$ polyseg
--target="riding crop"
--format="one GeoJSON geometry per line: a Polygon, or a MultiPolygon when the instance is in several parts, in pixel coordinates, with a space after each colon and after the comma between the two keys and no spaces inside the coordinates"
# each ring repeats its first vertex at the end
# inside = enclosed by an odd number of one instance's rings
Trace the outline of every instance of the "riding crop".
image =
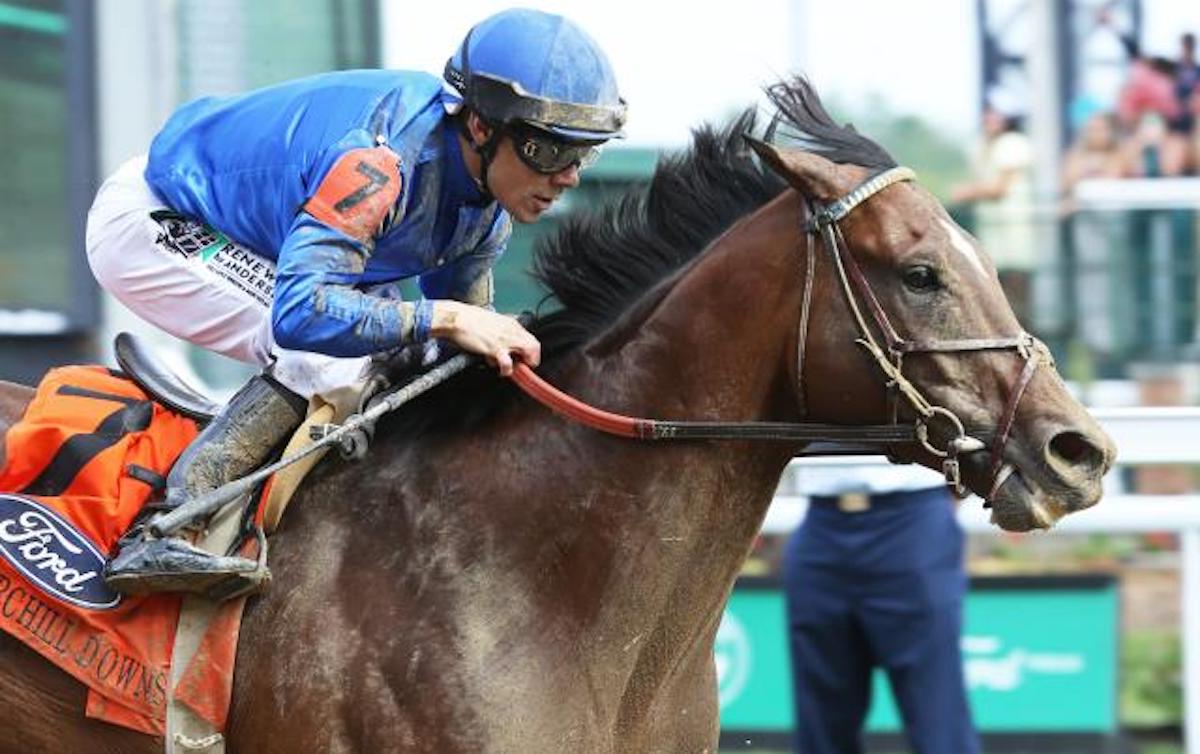
{"type": "Polygon", "coordinates": [[[349,417],[342,424],[313,427],[313,443],[292,454],[187,502],[173,510],[154,517],[149,524],[150,533],[160,537],[168,535],[207,517],[227,504],[250,492],[255,486],[280,470],[324,448],[337,445],[350,455],[356,450],[356,436],[365,432],[382,416],[391,412],[461,371],[477,360],[473,354],[461,353],[433,368],[397,390],[384,394],[370,407],[349,417]]]}

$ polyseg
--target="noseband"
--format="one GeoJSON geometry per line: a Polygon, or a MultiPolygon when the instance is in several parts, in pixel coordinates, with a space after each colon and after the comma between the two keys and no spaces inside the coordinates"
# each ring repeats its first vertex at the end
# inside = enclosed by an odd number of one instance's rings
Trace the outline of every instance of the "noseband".
{"type": "Polygon", "coordinates": [[[859,336],[855,342],[866,350],[884,374],[891,425],[900,425],[899,405],[902,398],[915,412],[914,428],[917,440],[924,449],[942,460],[943,475],[957,496],[962,497],[968,493],[962,483],[958,456],[986,450],[984,442],[967,434],[962,420],[951,410],[931,403],[903,374],[903,357],[915,353],[954,353],[1013,349],[1024,361],[991,444],[989,490],[985,499],[988,505],[1015,468],[1003,458],[1020,401],[1040,364],[1054,365],[1047,346],[1024,330],[1014,337],[936,340],[905,340],[898,335],[849,249],[838,223],[871,196],[898,182],[915,180],[915,172],[905,167],[895,167],[872,176],[841,198],[822,206],[809,202],[809,217],[804,224],[806,271],[797,348],[797,380],[801,410],[804,414],[803,371],[817,253],[813,247],[813,238],[819,235],[833,262],[845,298],[854,317],[859,336]],[[942,449],[933,444],[929,426],[940,420],[949,426],[952,437],[942,449]],[[874,335],[862,312],[864,305],[883,339],[882,345],[874,335]]]}

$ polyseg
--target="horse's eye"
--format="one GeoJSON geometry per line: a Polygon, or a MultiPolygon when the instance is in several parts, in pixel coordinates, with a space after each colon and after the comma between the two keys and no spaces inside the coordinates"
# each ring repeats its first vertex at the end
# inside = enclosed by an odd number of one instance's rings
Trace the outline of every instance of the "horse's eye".
{"type": "Polygon", "coordinates": [[[927,265],[915,265],[906,269],[903,274],[903,281],[906,286],[912,290],[925,292],[935,289],[940,285],[936,271],[931,267],[927,265]]]}

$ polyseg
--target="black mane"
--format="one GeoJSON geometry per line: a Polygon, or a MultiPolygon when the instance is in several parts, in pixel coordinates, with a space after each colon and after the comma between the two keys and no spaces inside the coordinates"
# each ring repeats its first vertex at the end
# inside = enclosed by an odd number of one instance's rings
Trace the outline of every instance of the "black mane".
{"type": "Polygon", "coordinates": [[[556,233],[544,239],[536,249],[533,273],[561,308],[535,322],[531,328],[550,359],[577,349],[604,332],[646,293],[695,258],[716,237],[737,220],[778,195],[786,184],[753,157],[742,135],[754,130],[756,115],[750,109],[720,131],[706,125],[694,131],[692,147],[686,152],[660,158],[649,184],[596,211],[568,216],[556,233]]]}
{"type": "MultiPolygon", "coordinates": [[[[692,260],[735,221],[775,198],[787,184],[754,157],[743,136],[757,131],[757,114],[750,108],[721,130],[706,125],[694,130],[692,148],[680,154],[660,158],[649,184],[594,212],[574,213],[536,247],[533,273],[559,308],[528,325],[543,346],[543,364],[552,374],[555,363],[609,331],[623,316],[630,320],[649,306],[630,308],[640,300],[656,300],[647,293],[666,280],[692,260]]],[[[808,81],[798,78],[768,87],[767,94],[777,111],[766,131],[767,138],[781,136],[832,161],[879,169],[896,165],[886,151],[848,126],[838,126],[824,109],[808,81]]],[[[393,419],[396,434],[410,437],[437,429],[462,428],[490,416],[516,392],[507,380],[497,380],[493,370],[480,365],[435,390],[393,419]]]]}

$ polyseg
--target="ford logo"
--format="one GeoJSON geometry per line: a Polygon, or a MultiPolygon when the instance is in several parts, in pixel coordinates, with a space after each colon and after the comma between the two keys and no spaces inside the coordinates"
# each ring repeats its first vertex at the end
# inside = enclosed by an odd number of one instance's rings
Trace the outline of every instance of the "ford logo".
{"type": "Polygon", "coordinates": [[[35,500],[15,495],[0,493],[0,553],[34,584],[49,594],[65,602],[87,609],[100,610],[113,608],[121,601],[121,595],[107,588],[100,575],[106,560],[94,545],[58,513],[35,500]]]}

